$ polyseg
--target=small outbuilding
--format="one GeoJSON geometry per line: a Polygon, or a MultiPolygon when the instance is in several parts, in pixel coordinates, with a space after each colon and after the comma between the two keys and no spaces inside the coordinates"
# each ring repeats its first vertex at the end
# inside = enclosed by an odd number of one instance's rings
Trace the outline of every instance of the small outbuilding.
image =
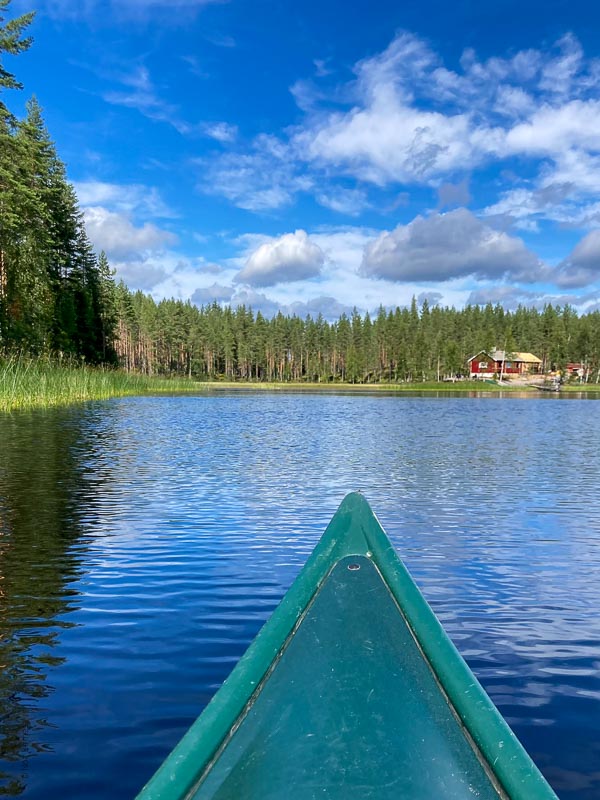
{"type": "Polygon", "coordinates": [[[566,366],[565,373],[567,377],[574,377],[583,380],[586,375],[586,368],[584,364],[580,362],[569,362],[566,366]]]}
{"type": "Polygon", "coordinates": [[[508,352],[495,349],[490,351],[481,350],[467,361],[470,378],[491,378],[495,375],[520,375],[537,374],[541,371],[542,360],[533,354],[525,352],[508,352]]]}

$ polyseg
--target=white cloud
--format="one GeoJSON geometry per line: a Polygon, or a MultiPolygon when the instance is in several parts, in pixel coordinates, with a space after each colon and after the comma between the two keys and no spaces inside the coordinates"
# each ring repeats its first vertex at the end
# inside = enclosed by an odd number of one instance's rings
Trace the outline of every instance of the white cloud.
{"type": "MultiPolygon", "coordinates": [[[[118,87],[103,92],[101,96],[109,104],[134,109],[149,119],[169,124],[180,134],[186,136],[205,135],[222,142],[232,142],[237,134],[237,127],[224,122],[211,123],[205,122],[191,123],[181,117],[181,108],[160,96],[168,91],[168,87],[156,86],[147,67],[142,64],[137,64],[127,72],[116,74],[105,73],[95,68],[91,68],[98,76],[111,79],[118,87]]],[[[196,69],[196,74],[205,77],[193,56],[182,56],[192,69],[196,69]]]]}
{"type": "Polygon", "coordinates": [[[230,301],[235,291],[234,287],[213,283],[211,286],[198,288],[192,295],[191,301],[198,306],[205,305],[209,305],[215,302],[225,302],[230,301]]]}
{"type": "Polygon", "coordinates": [[[546,292],[537,292],[507,285],[497,285],[495,286],[485,286],[472,291],[467,300],[467,304],[473,305],[500,304],[506,309],[515,309],[520,305],[528,307],[534,307],[540,309],[547,305],[560,306],[569,305],[576,306],[583,310],[589,308],[589,304],[597,299],[597,293],[590,293],[582,295],[562,294],[550,294],[546,292]]]}
{"type": "Polygon", "coordinates": [[[195,291],[190,300],[197,305],[207,305],[215,302],[233,307],[241,305],[252,308],[255,313],[260,312],[264,317],[271,318],[278,313],[306,318],[309,314],[314,318],[321,314],[326,320],[333,321],[339,318],[343,312],[348,314],[352,311],[351,307],[339,302],[336,298],[329,296],[316,296],[304,301],[297,300],[290,303],[270,297],[263,293],[252,289],[221,285],[216,283],[211,286],[200,288],[195,291]]]}
{"type": "Polygon", "coordinates": [[[232,296],[230,305],[235,306],[243,305],[252,309],[255,314],[259,312],[266,318],[271,318],[279,312],[286,314],[287,310],[286,306],[279,301],[269,297],[264,294],[249,288],[241,288],[232,296]]]}
{"type": "Polygon", "coordinates": [[[497,285],[495,286],[486,286],[473,290],[470,294],[467,301],[468,305],[486,305],[490,303],[494,305],[499,304],[508,309],[516,308],[520,304],[531,306],[532,300],[536,297],[536,293],[517,287],[506,285],[497,285]]]}
{"type": "Polygon", "coordinates": [[[495,219],[498,224],[504,219],[507,228],[516,223],[516,227],[521,227],[523,223],[528,224],[532,217],[565,221],[567,213],[565,202],[573,195],[574,183],[553,183],[536,189],[520,188],[511,190],[503,193],[498,201],[482,211],[483,216],[495,219]]]}
{"type": "Polygon", "coordinates": [[[110,259],[111,267],[116,270],[116,276],[118,280],[123,280],[130,290],[136,291],[151,292],[168,278],[168,272],[160,261],[156,262],[143,257],[138,257],[130,260],[123,261],[113,258],[110,259]]]}
{"type": "Polygon", "coordinates": [[[222,143],[231,143],[237,138],[238,132],[238,126],[224,122],[217,122],[215,123],[204,123],[204,129],[205,135],[222,143]]]}
{"type": "Polygon", "coordinates": [[[104,250],[110,256],[120,257],[140,251],[159,249],[165,246],[176,242],[177,238],[173,233],[163,230],[152,224],[145,223],[137,228],[128,217],[122,213],[110,211],[102,206],[91,206],[84,209],[84,214],[87,232],[91,241],[97,250],[104,250]]]}
{"type": "Polygon", "coordinates": [[[306,301],[295,301],[288,306],[288,313],[304,318],[309,315],[314,318],[320,315],[325,319],[331,321],[337,320],[343,314],[349,315],[355,306],[350,306],[340,302],[334,297],[321,295],[312,298],[306,301]]]}
{"type": "Polygon", "coordinates": [[[543,157],[548,156],[558,158],[567,151],[575,149],[598,151],[600,147],[600,101],[591,99],[586,101],[574,100],[558,106],[546,104],[539,108],[524,122],[519,123],[507,132],[504,143],[499,147],[499,154],[530,155],[543,157]]]}
{"type": "Polygon", "coordinates": [[[400,283],[372,278],[358,274],[364,249],[380,232],[368,227],[322,227],[311,233],[307,239],[319,248],[323,262],[319,275],[292,282],[286,281],[273,284],[265,294],[258,285],[241,285],[237,279],[240,271],[261,246],[272,245],[280,240],[260,234],[248,233],[234,239],[224,238],[224,243],[237,249],[234,256],[218,264],[199,258],[191,258],[164,247],[111,257],[111,265],[117,269],[117,279],[124,279],[132,290],[140,289],[150,292],[156,300],[172,297],[204,304],[214,301],[234,307],[242,303],[267,316],[278,313],[316,316],[321,312],[326,319],[333,319],[357,306],[361,312],[367,311],[376,312],[379,306],[391,307],[409,304],[412,296],[429,292],[432,304],[439,296],[440,304],[462,306],[471,290],[458,280],[445,282],[433,296],[431,288],[422,282],[400,283]]]}
{"type": "Polygon", "coordinates": [[[309,118],[303,130],[296,134],[295,143],[302,156],[318,165],[333,165],[347,173],[381,185],[393,182],[427,183],[456,170],[468,169],[511,155],[558,158],[568,149],[596,150],[600,148],[600,102],[593,97],[600,77],[592,62],[585,62],[578,40],[569,35],[559,42],[558,56],[536,50],[522,51],[510,59],[493,58],[481,64],[473,51],[465,51],[461,60],[462,73],[447,70],[426,43],[413,34],[402,33],[381,53],[355,65],[356,81],[346,88],[353,106],[347,111],[322,112],[309,118]]]}
{"type": "MultiPolygon", "coordinates": [[[[236,40],[230,35],[219,33],[214,33],[210,34],[205,34],[205,39],[215,46],[228,49],[235,48],[237,45],[236,40]]],[[[213,2],[222,2],[222,0],[209,0],[213,2]]]]}
{"type": "Polygon", "coordinates": [[[424,182],[437,175],[472,166],[482,159],[484,139],[477,142],[472,137],[474,129],[470,113],[458,108],[450,112],[419,105],[417,93],[428,96],[434,83],[437,95],[453,96],[459,79],[457,75],[441,68],[438,56],[419,38],[409,33],[401,33],[382,53],[358,63],[355,68],[356,80],[346,91],[352,106],[347,112],[326,112],[310,118],[304,130],[296,134],[294,143],[302,157],[318,166],[328,164],[367,181],[382,185],[392,182],[424,182]]]}
{"type": "Polygon", "coordinates": [[[396,281],[445,281],[470,275],[482,279],[497,279],[508,276],[517,281],[534,282],[543,278],[549,271],[536,256],[526,248],[522,240],[498,231],[484,224],[466,209],[461,208],[444,214],[434,214],[426,218],[419,216],[406,226],[400,225],[393,231],[383,233],[366,247],[361,268],[362,275],[396,281]]]}
{"type": "Polygon", "coordinates": [[[162,99],[152,81],[148,69],[140,64],[128,73],[120,75],[118,81],[123,88],[109,90],[102,94],[103,99],[110,104],[132,108],[152,120],[167,122],[181,132],[186,132],[188,126],[178,118],[178,107],[162,99]]]}
{"type": "Polygon", "coordinates": [[[493,108],[494,112],[504,117],[515,118],[522,118],[532,113],[536,107],[536,102],[533,96],[519,87],[511,86],[499,86],[497,90],[493,108]]]}
{"type": "Polygon", "coordinates": [[[596,199],[600,190],[600,158],[583,157],[575,159],[566,157],[562,160],[562,166],[543,172],[536,182],[535,188],[523,187],[503,192],[495,203],[483,209],[480,213],[497,227],[503,226],[507,229],[512,226],[526,230],[537,230],[537,222],[543,220],[559,223],[563,227],[587,229],[597,227],[600,222],[600,202],[596,199]]]}
{"type": "Polygon", "coordinates": [[[200,159],[196,162],[202,169],[202,180],[198,188],[207,194],[215,194],[225,197],[237,206],[251,211],[262,212],[280,208],[291,204],[297,192],[309,190],[312,186],[312,179],[298,171],[294,158],[287,144],[273,136],[261,135],[254,140],[250,153],[227,153],[207,159],[200,159]]]}
{"type": "Polygon", "coordinates": [[[177,216],[166,204],[155,187],[150,187],[140,184],[120,184],[104,182],[96,180],[76,181],[74,186],[80,205],[85,206],[96,206],[101,205],[112,210],[128,213],[138,213],[152,217],[173,218],[177,216]]]}
{"type": "Polygon", "coordinates": [[[439,304],[443,297],[443,296],[440,292],[430,291],[428,292],[421,292],[417,297],[417,303],[421,306],[425,301],[431,307],[439,304]]]}
{"type": "Polygon", "coordinates": [[[318,245],[313,242],[304,230],[298,230],[294,233],[289,233],[261,245],[250,255],[244,267],[235,278],[237,282],[260,287],[309,279],[319,275],[325,259],[324,253],[318,245]]]}
{"type": "Polygon", "coordinates": [[[596,283],[600,280],[600,230],[596,229],[587,234],[575,247],[571,253],[558,267],[556,281],[561,287],[581,287],[596,283]]]}
{"type": "Polygon", "coordinates": [[[583,195],[597,196],[600,192],[600,155],[581,151],[566,150],[555,157],[553,165],[542,172],[541,179],[542,186],[550,183],[567,184],[572,184],[575,191],[583,195]]]}
{"type": "Polygon", "coordinates": [[[130,289],[147,291],[157,300],[172,297],[183,300],[191,299],[197,290],[206,294],[207,302],[211,302],[216,293],[221,298],[224,292],[233,295],[234,289],[231,284],[236,269],[219,268],[219,283],[215,284],[215,265],[199,257],[191,258],[179,252],[162,247],[158,249],[138,251],[110,258],[111,266],[117,270],[117,279],[123,279],[130,289]]]}
{"type": "Polygon", "coordinates": [[[557,56],[544,65],[541,72],[540,88],[554,94],[565,96],[571,92],[578,75],[584,66],[584,55],[580,44],[573,34],[567,34],[558,41],[556,45],[560,52],[557,56]]]}
{"type": "MultiPolygon", "coordinates": [[[[458,70],[448,69],[428,43],[414,34],[401,31],[383,51],[354,65],[354,80],[330,88],[314,79],[296,81],[290,89],[305,117],[279,137],[262,134],[248,146],[201,163],[205,172],[202,190],[225,197],[242,208],[262,212],[290,205],[299,193],[313,192],[317,202],[337,212],[356,216],[369,202],[364,186],[349,190],[337,183],[342,176],[382,187],[417,184],[439,189],[441,207],[468,203],[468,186],[455,177],[512,157],[527,157],[534,161],[536,191],[545,185],[574,183],[578,192],[590,191],[600,171],[585,169],[598,159],[600,148],[600,101],[596,100],[600,81],[600,63],[586,58],[576,37],[567,34],[550,50],[522,50],[507,58],[495,57],[480,62],[474,50],[464,50],[458,70]]],[[[536,225],[521,214],[521,226],[533,231],[536,225]]],[[[323,62],[315,62],[319,77],[328,71],[323,62]]]]}
{"type": "Polygon", "coordinates": [[[325,191],[321,191],[317,193],[315,198],[320,205],[336,212],[350,216],[357,216],[369,206],[366,192],[359,189],[346,189],[338,187],[333,187],[325,191]]]}
{"type": "Polygon", "coordinates": [[[435,176],[474,165],[479,159],[471,139],[469,116],[462,114],[446,115],[433,111],[422,111],[399,103],[392,93],[383,90],[366,109],[355,108],[347,114],[332,114],[324,125],[296,136],[296,145],[307,160],[316,162],[317,166],[329,164],[368,182],[383,186],[391,182],[407,183],[424,182],[435,176]]]}

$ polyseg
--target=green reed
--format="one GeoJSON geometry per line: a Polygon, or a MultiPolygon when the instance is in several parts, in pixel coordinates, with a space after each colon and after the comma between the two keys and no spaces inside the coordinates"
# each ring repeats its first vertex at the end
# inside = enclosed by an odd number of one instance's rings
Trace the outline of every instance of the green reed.
{"type": "Polygon", "coordinates": [[[38,407],[46,407],[118,396],[197,391],[199,385],[187,379],[170,379],[131,374],[118,370],[91,367],[42,359],[29,359],[21,357],[10,357],[0,361],[0,412],[38,407]]]}

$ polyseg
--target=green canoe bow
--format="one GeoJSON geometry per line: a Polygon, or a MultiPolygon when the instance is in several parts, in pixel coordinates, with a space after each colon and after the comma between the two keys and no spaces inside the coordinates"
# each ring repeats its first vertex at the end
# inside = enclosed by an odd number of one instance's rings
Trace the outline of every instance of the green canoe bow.
{"type": "Polygon", "coordinates": [[[345,498],[297,579],[214,698],[140,794],[137,800],[295,800],[361,798],[409,800],[510,798],[514,800],[547,800],[556,796],[455,648],[399,558],[363,495],[354,492],[345,498]]]}

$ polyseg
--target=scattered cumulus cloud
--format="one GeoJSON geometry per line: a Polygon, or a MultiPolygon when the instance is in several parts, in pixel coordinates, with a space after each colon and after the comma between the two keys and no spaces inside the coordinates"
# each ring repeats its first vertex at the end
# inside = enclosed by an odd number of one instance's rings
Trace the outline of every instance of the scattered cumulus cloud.
{"type": "Polygon", "coordinates": [[[533,307],[541,309],[547,305],[560,306],[570,305],[577,307],[582,311],[591,310],[590,304],[598,301],[598,293],[585,293],[581,295],[565,294],[550,294],[546,292],[529,290],[517,286],[503,285],[492,286],[488,285],[472,291],[467,298],[467,304],[474,305],[500,304],[504,308],[513,310],[520,306],[533,307]]]}
{"type": "Polygon", "coordinates": [[[600,104],[594,97],[600,78],[592,62],[586,61],[576,38],[568,36],[559,41],[556,52],[522,51],[509,59],[493,58],[481,63],[472,49],[464,51],[460,71],[448,70],[426,42],[410,32],[400,33],[384,51],[355,65],[356,81],[348,88],[352,106],[346,111],[325,112],[313,118],[295,140],[307,159],[332,164],[364,180],[383,185],[393,182],[423,183],[457,170],[475,167],[513,154],[555,158],[569,149],[597,149],[600,141],[600,104]]]}
{"type": "Polygon", "coordinates": [[[556,275],[556,281],[558,285],[567,288],[579,288],[600,281],[600,229],[596,229],[587,234],[575,247],[569,256],[559,265],[556,275]]]}
{"type": "MultiPolygon", "coordinates": [[[[316,314],[351,308],[356,298],[369,310],[383,299],[400,304],[412,293],[432,304],[456,297],[462,302],[540,303],[549,297],[571,297],[531,289],[533,283],[553,284],[565,292],[600,283],[600,64],[586,57],[577,39],[569,33],[548,50],[531,49],[481,61],[474,49],[464,50],[459,65],[451,70],[429,43],[412,33],[400,32],[384,50],[354,64],[352,81],[338,81],[330,61],[315,59],[308,78],[290,87],[300,111],[293,127],[245,140],[235,124],[223,121],[187,122],[146,67],[138,64],[115,77],[103,96],[112,105],[135,109],[150,119],[166,122],[184,135],[197,135],[200,147],[214,151],[193,161],[201,173],[197,189],[257,214],[281,213],[302,194],[333,213],[356,219],[367,209],[389,214],[424,197],[437,211],[416,216],[391,230],[371,230],[358,226],[298,230],[275,238],[258,233],[239,238],[236,255],[221,262],[181,257],[172,251],[177,238],[155,221],[175,217],[155,188],[88,180],[76,184],[93,242],[117,258],[119,273],[135,287],[190,297],[196,302],[244,303],[268,315],[279,310],[316,314]],[[515,233],[515,229],[530,242],[550,225],[581,229],[585,235],[571,253],[553,268],[542,262],[515,233]],[[477,172],[494,165],[499,179],[486,185],[494,200],[474,214],[466,209],[477,192],[477,172]]],[[[197,8],[203,3],[192,0],[125,0],[122,6],[146,12],[169,7],[197,8]]],[[[84,0],[80,9],[111,5],[107,0],[84,0]]],[[[225,36],[212,44],[227,48],[236,44],[225,36]]],[[[192,55],[184,58],[192,70],[201,65],[192,55]]]]}
{"type": "Polygon", "coordinates": [[[175,212],[169,208],[162,198],[158,189],[141,184],[122,184],[112,183],[95,180],[87,180],[73,183],[80,205],[85,206],[104,206],[116,211],[128,213],[137,213],[154,218],[176,218],[175,212]]]}
{"type": "Polygon", "coordinates": [[[338,213],[350,216],[357,216],[366,209],[369,205],[366,192],[359,189],[346,189],[339,187],[333,187],[326,191],[317,192],[315,199],[322,206],[338,213]]]}
{"type": "Polygon", "coordinates": [[[469,305],[479,305],[483,306],[489,304],[495,305],[499,304],[508,309],[515,309],[519,304],[531,305],[536,296],[534,292],[526,290],[520,287],[505,285],[498,285],[494,286],[485,286],[472,291],[469,296],[467,301],[469,305]]]}
{"type": "Polygon", "coordinates": [[[468,276],[484,279],[498,279],[509,276],[514,280],[531,283],[542,279],[548,270],[534,254],[526,248],[522,240],[487,226],[466,209],[462,208],[443,214],[433,214],[426,218],[419,216],[407,225],[400,225],[392,231],[383,233],[366,247],[361,268],[363,275],[395,281],[443,281],[468,276]]]}
{"type": "Polygon", "coordinates": [[[305,192],[312,188],[312,178],[299,171],[287,144],[274,136],[260,135],[254,142],[250,152],[243,153],[233,152],[206,159],[198,159],[196,163],[201,167],[203,177],[198,187],[204,193],[224,197],[238,207],[259,213],[282,208],[291,204],[297,192],[305,192]]]}
{"type": "Polygon", "coordinates": [[[203,287],[196,289],[192,295],[191,300],[193,303],[199,306],[212,304],[214,302],[221,303],[230,301],[235,291],[233,287],[220,284],[215,282],[211,286],[203,287]]]}
{"type": "Polygon", "coordinates": [[[427,302],[429,306],[433,306],[438,305],[443,298],[443,295],[439,292],[433,291],[428,292],[421,292],[417,297],[417,302],[420,306],[425,302],[427,302]]]}
{"type": "Polygon", "coordinates": [[[255,313],[259,312],[267,318],[271,318],[280,313],[287,315],[295,315],[302,318],[309,316],[315,318],[320,315],[329,322],[337,319],[344,313],[348,315],[353,311],[351,307],[342,303],[330,296],[317,296],[304,301],[287,302],[283,300],[277,300],[253,289],[245,287],[236,287],[220,285],[215,283],[211,286],[200,288],[195,291],[191,298],[192,302],[198,306],[209,305],[215,302],[223,305],[251,307],[255,313]]]}
{"type": "Polygon", "coordinates": [[[138,256],[128,260],[120,260],[117,258],[111,258],[111,267],[115,269],[117,278],[124,281],[129,288],[134,291],[138,290],[151,293],[167,279],[169,273],[160,262],[154,262],[143,257],[138,256]]]}
{"type": "Polygon", "coordinates": [[[325,319],[331,321],[336,320],[343,314],[348,315],[352,313],[353,307],[343,303],[331,296],[325,296],[321,295],[310,299],[306,301],[295,301],[288,306],[289,312],[303,318],[309,315],[314,318],[320,315],[325,319]]]}
{"type": "Polygon", "coordinates": [[[97,250],[104,250],[108,255],[117,257],[142,251],[159,249],[167,245],[171,245],[177,243],[177,236],[150,223],[137,226],[124,214],[112,211],[100,206],[89,206],[84,209],[84,214],[87,232],[92,243],[97,250]]]}
{"type": "Polygon", "coordinates": [[[324,253],[319,246],[312,241],[304,230],[298,230],[262,244],[250,255],[244,267],[236,277],[236,282],[258,287],[271,286],[280,283],[284,283],[310,279],[319,275],[325,259],[324,253]]]}
{"type": "Polygon", "coordinates": [[[551,48],[522,50],[509,56],[480,60],[474,49],[465,49],[457,69],[450,69],[428,42],[411,32],[399,32],[384,50],[355,64],[353,79],[344,83],[318,80],[330,76],[329,62],[315,60],[315,75],[295,82],[291,91],[304,117],[278,137],[262,134],[246,145],[239,141],[237,151],[223,154],[210,162],[203,190],[223,196],[242,208],[263,213],[290,205],[300,193],[313,193],[316,202],[339,213],[354,217],[369,206],[368,187],[395,188],[426,185],[437,191],[439,210],[470,204],[469,182],[455,177],[507,162],[510,158],[529,159],[534,175],[529,186],[515,175],[516,185],[483,211],[485,215],[534,233],[541,219],[578,224],[591,215],[577,212],[600,192],[600,101],[596,98],[600,87],[600,65],[586,56],[575,36],[566,34],[551,48]],[[350,177],[360,183],[351,194],[339,182],[350,177]]]}

